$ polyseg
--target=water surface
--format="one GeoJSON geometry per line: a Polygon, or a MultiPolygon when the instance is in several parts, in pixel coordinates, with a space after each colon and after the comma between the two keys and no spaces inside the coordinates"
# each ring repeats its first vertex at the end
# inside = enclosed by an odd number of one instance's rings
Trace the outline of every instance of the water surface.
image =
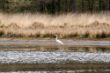
{"type": "Polygon", "coordinates": [[[62,40],[64,39],[60,40],[65,44],[63,45],[62,45],[58,43],[54,40],[0,40],[0,70],[1,72],[14,73],[60,73],[58,72],[65,73],[110,73],[110,41],[101,41],[77,40],[62,40]]]}

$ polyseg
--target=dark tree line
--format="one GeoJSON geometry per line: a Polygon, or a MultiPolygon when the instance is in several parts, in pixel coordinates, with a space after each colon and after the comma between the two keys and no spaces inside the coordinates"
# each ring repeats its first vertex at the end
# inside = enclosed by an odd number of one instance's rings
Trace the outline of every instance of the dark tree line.
{"type": "Polygon", "coordinates": [[[110,0],[0,0],[0,11],[9,12],[34,12],[49,13],[53,14],[57,13],[72,12],[94,12],[105,11],[109,11],[110,9],[110,0]]]}

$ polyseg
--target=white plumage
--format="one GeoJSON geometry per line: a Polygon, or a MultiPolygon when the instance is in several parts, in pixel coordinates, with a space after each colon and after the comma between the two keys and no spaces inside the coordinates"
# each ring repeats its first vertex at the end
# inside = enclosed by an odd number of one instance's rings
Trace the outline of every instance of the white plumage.
{"type": "Polygon", "coordinates": [[[56,38],[56,42],[62,45],[65,44],[63,42],[57,39],[57,35],[56,38]]]}

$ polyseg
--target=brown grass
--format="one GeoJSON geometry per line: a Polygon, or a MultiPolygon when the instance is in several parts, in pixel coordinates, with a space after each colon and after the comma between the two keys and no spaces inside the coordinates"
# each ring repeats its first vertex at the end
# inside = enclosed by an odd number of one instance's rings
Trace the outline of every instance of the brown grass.
{"type": "Polygon", "coordinates": [[[40,38],[54,38],[56,34],[57,36],[58,34],[59,38],[110,38],[110,17],[109,13],[90,14],[84,13],[86,14],[70,14],[54,15],[38,14],[29,14],[31,13],[23,14],[6,14],[0,13],[0,36],[3,37],[23,37],[40,38]]]}

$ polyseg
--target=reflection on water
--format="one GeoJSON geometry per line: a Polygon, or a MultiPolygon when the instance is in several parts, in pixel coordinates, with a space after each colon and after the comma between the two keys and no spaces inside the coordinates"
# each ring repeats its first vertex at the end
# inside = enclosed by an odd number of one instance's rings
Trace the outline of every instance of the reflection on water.
{"type": "Polygon", "coordinates": [[[99,71],[103,72],[104,71],[108,72],[109,71],[110,72],[109,68],[110,70],[110,65],[108,64],[99,64],[101,63],[97,64],[94,64],[90,63],[92,64],[88,63],[83,64],[81,63],[77,63],[71,64],[72,63],[68,64],[0,64],[0,71],[2,71],[3,73],[3,71],[7,72],[14,71],[64,71],[62,72],[67,71],[74,71],[79,73],[87,71],[89,72],[93,71],[91,72],[98,72],[96,71],[100,72],[99,71]]]}
{"type": "Polygon", "coordinates": [[[69,71],[63,70],[61,71],[23,71],[11,72],[0,72],[1,73],[110,73],[110,69],[109,71],[107,70],[100,71],[94,70],[87,70],[89,71],[81,70],[75,70],[77,71],[73,70],[75,71],[69,71]]]}
{"type": "Polygon", "coordinates": [[[45,52],[60,52],[58,51],[62,52],[60,51],[65,52],[104,52],[109,53],[110,51],[110,47],[53,47],[47,46],[49,47],[40,47],[26,48],[0,48],[0,51],[38,51],[42,52],[40,51],[45,52]]]}
{"type": "MultiPolygon", "coordinates": [[[[61,64],[63,65],[59,64],[0,64],[0,69],[1,73],[4,71],[8,73],[110,73],[110,64],[102,63],[104,64],[100,63],[96,63],[92,64],[88,63],[81,64],[83,63],[74,63],[70,62],[67,64],[61,64]],[[55,70],[57,71],[54,71],[55,70]]],[[[49,47],[51,46],[45,47],[41,47],[37,46],[39,47],[27,48],[5,48],[7,47],[3,48],[0,48],[0,51],[23,51],[27,52],[34,51],[38,52],[36,51],[43,52],[60,52],[58,51],[62,52],[73,52],[71,53],[78,52],[100,52],[109,53],[110,51],[110,47],[62,47],[64,46],[60,47],[49,47]]],[[[70,53],[69,54],[70,57],[70,53]]],[[[21,58],[21,55],[20,56],[21,58]]]]}

